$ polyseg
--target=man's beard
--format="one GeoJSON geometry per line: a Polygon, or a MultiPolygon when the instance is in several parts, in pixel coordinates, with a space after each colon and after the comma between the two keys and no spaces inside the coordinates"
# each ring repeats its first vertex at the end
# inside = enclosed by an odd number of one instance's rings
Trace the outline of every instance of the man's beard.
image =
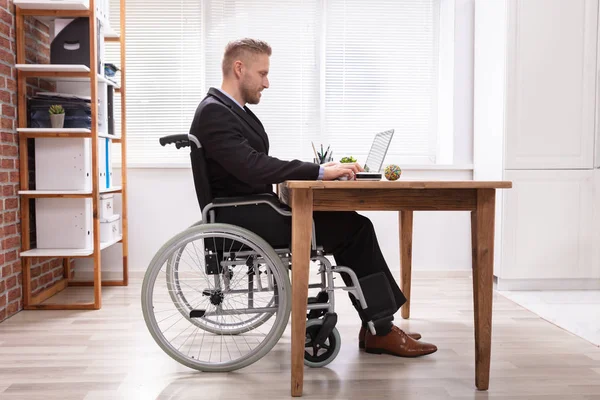
{"type": "Polygon", "coordinates": [[[256,90],[245,86],[242,86],[241,90],[241,94],[245,102],[249,104],[258,104],[260,100],[259,91],[256,90]]]}

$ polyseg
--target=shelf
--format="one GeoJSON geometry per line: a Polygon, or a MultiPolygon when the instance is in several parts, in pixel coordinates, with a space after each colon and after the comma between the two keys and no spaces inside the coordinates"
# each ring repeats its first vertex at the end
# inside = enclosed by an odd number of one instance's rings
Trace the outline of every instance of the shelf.
{"type": "Polygon", "coordinates": [[[93,249],[32,249],[20,253],[20,257],[50,257],[54,258],[79,257],[90,257],[93,253],[93,249]]]}
{"type": "Polygon", "coordinates": [[[122,235],[117,238],[111,241],[107,242],[101,242],[101,247],[100,245],[101,250],[103,250],[109,247],[118,243],[122,240],[122,235]]]}
{"type": "Polygon", "coordinates": [[[84,138],[91,137],[91,130],[87,129],[73,128],[63,128],[59,129],[49,128],[18,128],[17,132],[23,135],[28,138],[84,138]]]}
{"type": "MultiPolygon", "coordinates": [[[[122,68],[119,75],[108,77],[103,67],[97,70],[94,65],[86,66],[87,61],[81,60],[84,64],[27,64],[25,52],[16,52],[16,68],[19,85],[16,90],[19,98],[26,99],[28,93],[22,93],[26,79],[39,79],[58,83],[56,92],[77,94],[86,93],[85,100],[99,103],[107,85],[113,87],[115,95],[121,95],[124,102],[125,88],[121,94],[120,79],[125,83],[125,63],[124,50],[125,42],[126,0],[119,0],[121,23],[111,26],[108,16],[108,0],[96,1],[93,6],[91,0],[14,0],[15,45],[17,49],[26,47],[26,18],[32,18],[52,28],[52,24],[61,22],[61,26],[76,18],[83,18],[92,23],[93,16],[99,20],[98,31],[100,42],[90,37],[89,45],[100,51],[102,46],[120,48],[122,68]],[[99,89],[95,94],[96,99],[91,98],[90,86],[95,86],[96,81],[99,89]]],[[[31,282],[30,269],[35,258],[63,258],[63,279],[40,294],[33,295],[30,285],[23,284],[23,309],[101,309],[101,285],[128,286],[128,233],[125,229],[118,238],[105,243],[100,242],[96,236],[94,243],[82,243],[86,248],[74,248],[30,249],[21,251],[23,278],[31,282]],[[100,269],[102,258],[100,252],[118,243],[122,243],[123,280],[102,281],[97,273],[100,269]],[[93,286],[93,302],[81,304],[48,304],[47,299],[71,286],[93,286]],[[89,258],[93,260],[95,274],[94,279],[88,282],[72,282],[69,278],[70,265],[68,259],[89,258]]],[[[102,140],[93,146],[103,150],[104,143],[116,143],[125,146],[126,125],[124,114],[119,128],[115,124],[115,135],[108,135],[108,125],[97,124],[88,129],[59,128],[27,128],[26,122],[22,120],[17,131],[25,145],[21,150],[20,167],[27,172],[20,175],[21,188],[26,188],[32,171],[28,171],[26,159],[31,156],[29,148],[30,138],[78,138],[77,143],[87,145],[85,139],[108,138],[111,142],[102,140]]],[[[47,190],[18,190],[23,205],[21,231],[23,237],[32,236],[29,205],[32,198],[84,199],[100,203],[100,194],[121,193],[126,206],[126,185],[102,189],[104,182],[100,174],[91,178],[94,190],[47,190]]],[[[96,163],[101,168],[104,153],[92,154],[92,163],[96,163]]],[[[27,115],[27,101],[18,103],[18,115],[27,115]]],[[[127,208],[122,209],[123,226],[127,227],[127,208]]],[[[98,108],[91,110],[98,119],[102,110],[98,108]]],[[[92,215],[94,224],[98,224],[98,215],[92,215]]],[[[65,202],[64,206],[70,208],[67,200],[59,200],[65,202]]],[[[71,187],[83,187],[72,183],[71,187]]],[[[39,187],[53,187],[48,185],[39,187]]]]}
{"type": "Polygon", "coordinates": [[[104,133],[100,133],[99,132],[98,137],[104,138],[108,138],[116,141],[120,141],[121,137],[119,136],[111,135],[104,133]]]}
{"type": "Polygon", "coordinates": [[[122,191],[122,187],[120,186],[116,186],[108,189],[101,189],[100,192],[101,194],[112,193],[118,193],[122,191]]]}
{"type": "Polygon", "coordinates": [[[86,65],[74,64],[16,64],[15,67],[20,71],[37,73],[58,72],[62,73],[62,72],[85,73],[85,72],[89,73],[90,69],[86,65]]]}
{"type": "Polygon", "coordinates": [[[86,198],[91,197],[92,193],[91,191],[81,190],[62,191],[52,190],[19,190],[18,194],[25,197],[44,198],[86,198]]]}
{"type": "MultiPolygon", "coordinates": [[[[17,64],[16,66],[17,70],[23,71],[29,77],[43,77],[45,80],[52,81],[89,82],[90,78],[89,74],[90,70],[86,65],[72,64],[17,64]]],[[[97,79],[99,83],[105,83],[118,89],[120,89],[120,85],[118,83],[103,75],[97,73],[97,79]]]]}
{"type": "MultiPolygon", "coordinates": [[[[59,128],[61,129],[53,128],[18,128],[16,132],[23,134],[25,137],[32,138],[92,138],[91,130],[83,128],[59,128]]],[[[120,142],[121,138],[120,136],[111,135],[104,133],[98,133],[98,137],[103,138],[108,138],[118,142],[120,142]]]]}
{"type": "MultiPolygon", "coordinates": [[[[74,257],[87,257],[93,255],[93,249],[32,249],[20,253],[20,257],[55,257],[59,258],[74,257]]],[[[117,238],[111,241],[101,243],[100,249],[103,250],[118,243],[122,240],[122,235],[117,238]]]]}
{"type": "Polygon", "coordinates": [[[59,10],[82,11],[89,11],[89,0],[70,0],[66,1],[46,0],[14,0],[13,3],[22,9],[33,10],[59,10]]]}
{"type": "MultiPolygon", "coordinates": [[[[51,190],[20,190],[18,194],[25,197],[48,198],[87,198],[92,196],[92,192],[84,190],[61,191],[51,190]]],[[[122,186],[116,186],[106,189],[100,189],[99,193],[103,194],[110,193],[117,193],[122,192],[122,186]]]]}

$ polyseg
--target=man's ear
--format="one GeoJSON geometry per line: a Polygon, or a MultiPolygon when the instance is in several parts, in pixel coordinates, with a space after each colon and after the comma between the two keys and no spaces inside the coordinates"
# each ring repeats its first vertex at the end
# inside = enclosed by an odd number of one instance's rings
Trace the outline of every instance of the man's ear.
{"type": "Polygon", "coordinates": [[[233,70],[235,75],[238,79],[241,78],[244,66],[241,60],[236,60],[233,65],[233,70]]]}

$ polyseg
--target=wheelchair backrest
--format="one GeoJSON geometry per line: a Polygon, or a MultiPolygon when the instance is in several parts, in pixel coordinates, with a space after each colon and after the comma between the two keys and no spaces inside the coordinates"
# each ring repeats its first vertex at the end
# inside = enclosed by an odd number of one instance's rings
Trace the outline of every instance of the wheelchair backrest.
{"type": "Polygon", "coordinates": [[[201,212],[203,211],[205,206],[213,200],[208,173],[206,161],[203,148],[194,148],[193,145],[190,153],[193,178],[197,197],[201,212]]]}
{"type": "Polygon", "coordinates": [[[200,211],[203,212],[205,206],[209,204],[213,199],[204,151],[197,137],[190,134],[177,134],[165,136],[158,139],[162,147],[173,143],[177,149],[191,147],[190,156],[194,183],[197,199],[200,207],[200,211]]]}

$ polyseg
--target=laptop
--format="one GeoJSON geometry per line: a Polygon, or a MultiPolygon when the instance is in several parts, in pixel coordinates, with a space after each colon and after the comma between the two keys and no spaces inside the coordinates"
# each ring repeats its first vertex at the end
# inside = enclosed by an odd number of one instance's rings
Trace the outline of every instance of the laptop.
{"type": "Polygon", "coordinates": [[[364,165],[364,172],[359,172],[355,175],[357,180],[382,180],[382,174],[381,169],[394,133],[394,129],[390,129],[376,134],[364,165]]]}

